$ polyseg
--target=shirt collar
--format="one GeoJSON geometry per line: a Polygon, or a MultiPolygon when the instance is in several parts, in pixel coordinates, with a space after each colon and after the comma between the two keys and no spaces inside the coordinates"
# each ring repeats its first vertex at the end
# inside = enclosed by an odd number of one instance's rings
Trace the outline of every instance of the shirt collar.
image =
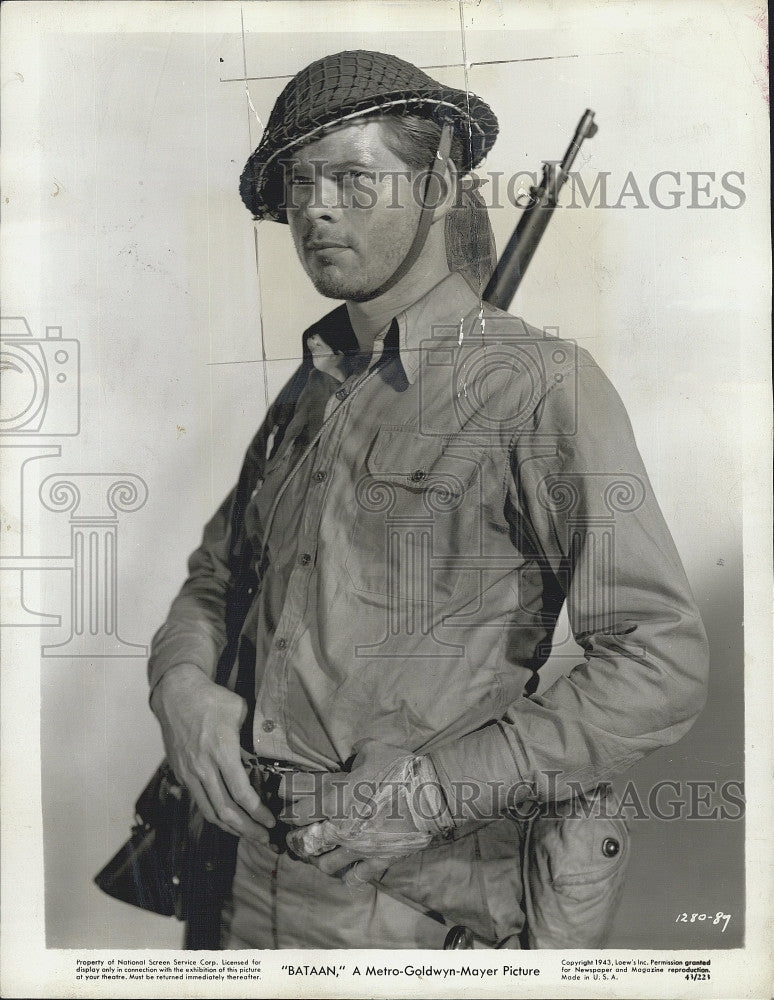
{"type": "MultiPolygon", "coordinates": [[[[423,296],[393,319],[392,330],[397,326],[397,349],[408,384],[414,384],[419,370],[421,343],[432,336],[434,326],[458,326],[469,312],[478,305],[478,298],[462,275],[458,271],[449,274],[423,296]]],[[[304,332],[304,353],[315,367],[324,371],[329,369],[329,363],[317,352],[316,357],[308,344],[313,337],[319,337],[335,352],[350,356],[358,354],[357,340],[345,305],[341,305],[304,332]]],[[[390,350],[392,329],[384,339],[384,350],[390,350]]],[[[347,367],[343,364],[338,367],[344,375],[347,367]]]]}
{"type": "Polygon", "coordinates": [[[460,272],[452,272],[423,296],[395,318],[398,325],[398,344],[401,362],[409,384],[414,384],[418,373],[421,356],[421,344],[432,336],[434,327],[458,327],[468,313],[478,306],[478,298],[460,272]]]}

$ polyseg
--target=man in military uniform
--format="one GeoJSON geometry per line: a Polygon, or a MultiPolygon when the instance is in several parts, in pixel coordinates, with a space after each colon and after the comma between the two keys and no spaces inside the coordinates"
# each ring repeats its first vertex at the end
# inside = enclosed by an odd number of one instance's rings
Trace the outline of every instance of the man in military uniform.
{"type": "Polygon", "coordinates": [[[160,722],[169,759],[206,819],[239,838],[233,879],[219,919],[222,947],[441,947],[446,925],[463,924],[492,946],[591,947],[603,943],[628,857],[625,823],[603,809],[585,819],[571,816],[574,796],[594,797],[612,776],[686,733],[703,705],[707,658],[703,626],[646,474],[621,400],[591,357],[568,341],[551,338],[481,300],[492,262],[491,231],[471,173],[495,142],[498,121],[476,95],[443,86],[412,65],[382,52],[340,52],[311,64],[287,83],[241,179],[241,197],[255,217],[287,224],[303,268],[321,294],[344,302],[303,334],[302,361],[250,445],[238,482],[205,529],[185,583],[155,639],[150,662],[151,704],[160,722]],[[541,691],[538,680],[564,606],[579,650],[571,669],[541,691]]]}

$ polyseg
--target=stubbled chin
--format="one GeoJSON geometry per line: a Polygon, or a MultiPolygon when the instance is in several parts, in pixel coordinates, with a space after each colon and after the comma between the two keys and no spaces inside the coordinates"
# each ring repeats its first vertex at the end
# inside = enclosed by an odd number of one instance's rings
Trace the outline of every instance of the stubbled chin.
{"type": "Polygon", "coordinates": [[[328,298],[353,301],[365,301],[370,295],[370,290],[359,285],[354,285],[334,272],[332,268],[323,273],[318,273],[310,276],[318,293],[328,298]]]}
{"type": "Polygon", "coordinates": [[[338,275],[332,273],[318,272],[310,276],[315,287],[319,294],[329,298],[342,299],[348,298],[351,290],[346,282],[342,281],[338,275]]]}

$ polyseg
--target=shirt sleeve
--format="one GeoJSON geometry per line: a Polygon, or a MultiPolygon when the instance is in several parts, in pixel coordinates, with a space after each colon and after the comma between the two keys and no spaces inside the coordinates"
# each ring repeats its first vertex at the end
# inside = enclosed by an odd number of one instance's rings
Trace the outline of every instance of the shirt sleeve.
{"type": "Polygon", "coordinates": [[[153,638],[148,665],[150,693],[168,671],[181,664],[192,664],[214,680],[219,660],[227,644],[226,607],[228,593],[234,582],[235,570],[240,561],[240,546],[244,544],[240,534],[234,535],[235,526],[240,525],[252,491],[261,481],[268,451],[276,445],[294,409],[296,399],[307,374],[303,365],[296,372],[270,407],[264,421],[247,450],[238,482],[226,497],[204,529],[201,544],[188,559],[188,577],[172,603],[166,619],[153,638]]]}
{"type": "Polygon", "coordinates": [[[574,638],[583,651],[583,659],[542,693],[526,696],[511,704],[502,718],[430,754],[448,800],[458,804],[457,819],[492,815],[524,799],[561,800],[612,777],[655,749],[677,742],[690,728],[705,703],[708,656],[705,631],[675,547],[648,480],[624,406],[607,377],[589,360],[570,378],[551,386],[533,415],[531,428],[512,441],[508,508],[530,526],[536,550],[563,590],[574,638]],[[460,804],[461,787],[470,804],[460,804]],[[470,785],[482,791],[471,797],[470,785]]]}

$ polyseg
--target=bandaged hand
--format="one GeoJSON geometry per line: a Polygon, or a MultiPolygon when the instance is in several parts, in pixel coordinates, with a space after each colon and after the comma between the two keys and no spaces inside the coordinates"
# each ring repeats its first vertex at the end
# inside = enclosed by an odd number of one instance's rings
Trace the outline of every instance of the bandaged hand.
{"type": "Polygon", "coordinates": [[[291,780],[286,779],[280,793],[289,803],[279,818],[296,828],[287,835],[287,845],[293,853],[329,874],[347,870],[343,878],[353,886],[381,874],[395,860],[424,849],[434,839],[446,837],[454,827],[431,761],[426,757],[408,753],[404,749],[367,739],[356,747],[357,752],[350,772],[293,775],[291,780]]]}

